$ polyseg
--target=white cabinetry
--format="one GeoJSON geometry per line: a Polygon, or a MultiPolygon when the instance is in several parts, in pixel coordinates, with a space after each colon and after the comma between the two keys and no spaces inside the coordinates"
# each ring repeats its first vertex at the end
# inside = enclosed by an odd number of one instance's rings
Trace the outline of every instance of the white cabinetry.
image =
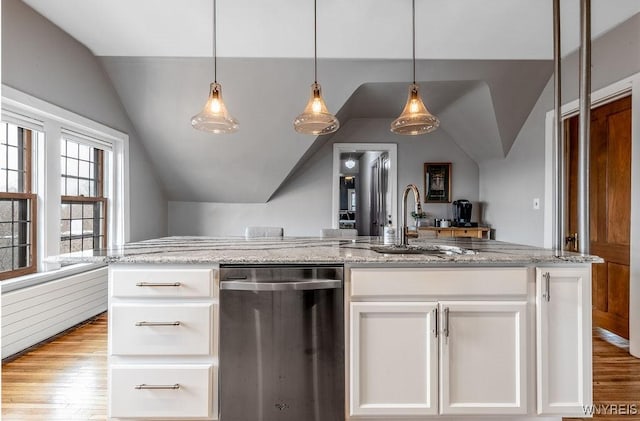
{"type": "Polygon", "coordinates": [[[483,302],[454,302],[444,301],[440,303],[442,319],[440,347],[440,409],[442,414],[523,414],[527,412],[526,401],[526,372],[527,366],[526,353],[526,302],[483,302]]]}
{"type": "Polygon", "coordinates": [[[351,417],[376,416],[395,417],[443,414],[525,414],[527,410],[527,272],[526,268],[492,269],[481,268],[465,269],[354,269],[350,272],[351,294],[349,398],[351,417]],[[439,297],[456,298],[450,301],[439,297]]]}
{"type": "Polygon", "coordinates": [[[218,312],[218,272],[216,267],[204,267],[196,265],[162,265],[118,264],[109,267],[109,418],[116,420],[143,419],[166,420],[218,420],[218,312]]]}
{"type": "Polygon", "coordinates": [[[351,415],[424,415],[437,414],[437,342],[435,318],[438,304],[429,302],[355,302],[351,304],[351,396],[351,415]]]}
{"type": "Polygon", "coordinates": [[[591,302],[590,267],[572,268],[542,267],[536,269],[536,302],[537,386],[537,409],[539,414],[552,415],[550,414],[584,416],[584,406],[592,404],[591,302]]]}

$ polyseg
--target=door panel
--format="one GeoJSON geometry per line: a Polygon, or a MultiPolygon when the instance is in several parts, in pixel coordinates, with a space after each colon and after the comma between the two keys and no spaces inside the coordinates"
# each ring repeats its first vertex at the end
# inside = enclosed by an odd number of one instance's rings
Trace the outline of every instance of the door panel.
{"type": "Polygon", "coordinates": [[[351,337],[350,415],[355,416],[377,416],[398,417],[437,414],[437,342],[435,321],[436,303],[422,302],[353,302],[351,306],[351,337]]]}
{"type": "MultiPolygon", "coordinates": [[[[603,258],[606,262],[594,266],[593,288],[593,313],[594,324],[628,338],[629,266],[631,191],[631,97],[625,97],[592,110],[591,121],[590,166],[590,252],[603,258]]],[[[567,236],[577,232],[577,207],[578,117],[573,117],[565,122],[565,134],[567,149],[568,192],[567,203],[567,236]]],[[[569,243],[567,249],[574,250],[573,244],[569,243]]]]}
{"type": "Polygon", "coordinates": [[[440,304],[442,317],[440,347],[440,367],[441,401],[440,410],[442,414],[522,414],[527,412],[526,391],[526,302],[449,302],[445,301],[440,304]]]}

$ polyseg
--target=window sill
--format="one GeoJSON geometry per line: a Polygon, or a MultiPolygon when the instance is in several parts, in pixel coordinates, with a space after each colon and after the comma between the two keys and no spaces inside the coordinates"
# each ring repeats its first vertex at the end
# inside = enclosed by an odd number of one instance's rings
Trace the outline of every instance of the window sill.
{"type": "Polygon", "coordinates": [[[37,285],[66,277],[93,270],[106,266],[106,264],[98,263],[81,263],[63,267],[56,270],[25,275],[3,281],[0,284],[1,292],[2,294],[37,285]]]}

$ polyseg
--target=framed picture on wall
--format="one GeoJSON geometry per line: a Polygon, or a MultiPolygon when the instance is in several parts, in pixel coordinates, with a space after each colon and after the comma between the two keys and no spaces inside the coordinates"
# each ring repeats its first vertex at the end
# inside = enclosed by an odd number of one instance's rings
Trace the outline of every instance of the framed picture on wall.
{"type": "Polygon", "coordinates": [[[425,184],[424,197],[424,203],[451,203],[451,163],[424,163],[424,180],[425,184]]]}

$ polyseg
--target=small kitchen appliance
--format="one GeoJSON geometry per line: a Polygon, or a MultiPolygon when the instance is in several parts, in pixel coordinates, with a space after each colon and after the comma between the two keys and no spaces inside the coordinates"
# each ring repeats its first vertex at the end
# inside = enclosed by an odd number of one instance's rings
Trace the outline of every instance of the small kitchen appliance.
{"type": "Polygon", "coordinates": [[[472,207],[472,203],[465,199],[461,199],[453,202],[453,213],[454,217],[453,224],[454,226],[463,227],[475,227],[478,225],[477,222],[471,222],[472,207]]]}

